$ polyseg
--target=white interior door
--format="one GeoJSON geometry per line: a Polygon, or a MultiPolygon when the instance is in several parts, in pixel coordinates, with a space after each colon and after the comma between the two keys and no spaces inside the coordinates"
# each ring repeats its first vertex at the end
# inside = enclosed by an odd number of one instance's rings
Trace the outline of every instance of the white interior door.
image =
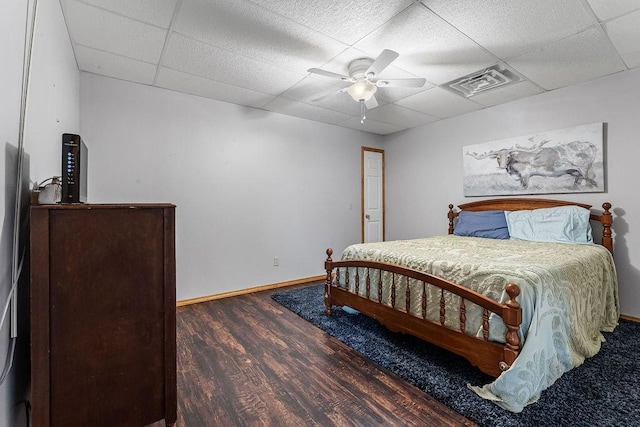
{"type": "Polygon", "coordinates": [[[363,243],[384,241],[384,150],[363,147],[362,152],[362,219],[363,243]]]}

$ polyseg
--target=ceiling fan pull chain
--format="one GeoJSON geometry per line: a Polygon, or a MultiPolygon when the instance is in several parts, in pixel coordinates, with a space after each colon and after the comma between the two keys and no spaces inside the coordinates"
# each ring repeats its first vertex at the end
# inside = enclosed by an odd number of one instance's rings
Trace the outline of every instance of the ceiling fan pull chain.
{"type": "Polygon", "coordinates": [[[366,110],[364,100],[360,100],[361,118],[361,125],[362,123],[363,125],[366,118],[365,114],[366,110]]]}

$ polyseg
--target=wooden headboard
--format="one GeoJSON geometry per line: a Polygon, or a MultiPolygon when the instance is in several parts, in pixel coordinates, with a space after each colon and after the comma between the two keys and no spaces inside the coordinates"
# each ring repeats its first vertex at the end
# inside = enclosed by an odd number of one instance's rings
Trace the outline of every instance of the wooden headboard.
{"type": "MultiPolygon", "coordinates": [[[[459,210],[474,211],[501,210],[509,211],[528,210],[573,205],[582,207],[591,210],[591,205],[574,202],[550,199],[530,198],[500,198],[477,201],[458,205],[459,210]]],[[[603,227],[601,240],[601,244],[613,254],[613,241],[611,227],[613,222],[613,218],[610,210],[612,205],[608,202],[601,204],[604,211],[600,214],[591,213],[590,220],[599,222],[603,227]]],[[[448,214],[449,224],[448,234],[453,234],[454,228],[454,221],[460,212],[454,210],[454,205],[449,203],[449,210],[448,214]]]]}

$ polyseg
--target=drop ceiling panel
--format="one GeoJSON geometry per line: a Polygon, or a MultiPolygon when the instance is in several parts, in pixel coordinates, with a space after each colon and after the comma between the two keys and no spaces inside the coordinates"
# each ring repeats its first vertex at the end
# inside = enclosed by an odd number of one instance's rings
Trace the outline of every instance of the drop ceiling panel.
{"type": "Polygon", "coordinates": [[[508,58],[556,39],[568,36],[582,30],[595,23],[585,9],[581,0],[484,0],[480,2],[476,0],[423,0],[424,4],[444,19],[461,30],[461,31],[500,58],[508,58]]]}
{"type": "Polygon", "coordinates": [[[390,0],[382,2],[375,0],[349,1],[321,0],[293,0],[289,1],[273,0],[252,0],[252,1],[281,15],[342,42],[350,45],[356,42],[406,8],[415,2],[411,0],[390,0]]]}
{"type": "Polygon", "coordinates": [[[425,77],[430,83],[440,84],[493,64],[497,62],[497,58],[492,56],[465,35],[425,8],[416,4],[403,12],[356,44],[355,47],[375,56],[384,48],[397,51],[400,55],[393,65],[408,71],[419,77],[425,77]]]}
{"type": "Polygon", "coordinates": [[[286,98],[278,97],[266,105],[264,109],[275,112],[307,119],[317,121],[333,124],[337,124],[342,122],[350,117],[348,114],[338,112],[307,104],[297,102],[286,98]]]}
{"type": "Polygon", "coordinates": [[[165,68],[161,68],[156,82],[156,86],[176,91],[209,98],[232,103],[257,108],[261,108],[269,102],[273,100],[275,96],[223,83],[165,68]]]}
{"type": "Polygon", "coordinates": [[[79,68],[88,72],[258,108],[268,104],[273,111],[326,122],[384,135],[422,123],[423,116],[447,118],[640,66],[640,0],[367,0],[350,1],[316,0],[60,0],[79,68]],[[367,112],[371,125],[359,124],[360,106],[343,92],[312,103],[314,99],[348,85],[343,82],[306,72],[311,67],[346,75],[350,61],[364,57],[375,58],[385,49],[396,50],[400,56],[377,77],[385,79],[424,77],[428,83],[422,88],[379,88],[375,95],[380,107],[367,112]],[[468,99],[437,86],[495,65],[508,66],[524,80],[512,86],[487,91],[468,99]]]}
{"type": "MultiPolygon", "coordinates": [[[[313,103],[312,101],[323,96],[337,93],[341,89],[348,86],[350,84],[336,80],[324,80],[315,78],[315,75],[306,77],[285,91],[280,95],[286,98],[306,103],[313,103]]],[[[345,94],[340,94],[344,96],[349,96],[345,94]]]]}
{"type": "Polygon", "coordinates": [[[483,106],[439,87],[434,87],[395,103],[399,105],[435,117],[442,118],[446,118],[464,114],[484,108],[483,106]]]}
{"type": "Polygon", "coordinates": [[[359,117],[353,117],[339,124],[346,127],[367,132],[383,135],[394,133],[405,129],[404,127],[393,125],[388,124],[369,119],[366,120],[364,124],[362,124],[359,117]]]}
{"type": "Polygon", "coordinates": [[[507,62],[511,66],[521,73],[527,76],[530,80],[546,89],[550,90],[569,85],[575,84],[626,69],[623,63],[600,27],[596,26],[573,36],[543,46],[507,62]]]}
{"type": "MultiPolygon", "coordinates": [[[[324,108],[330,109],[346,113],[350,115],[360,115],[361,109],[360,104],[352,99],[347,93],[339,93],[334,96],[328,97],[314,103],[314,104],[324,108]]],[[[382,101],[378,101],[379,105],[383,105],[382,101]]]]}
{"type": "MultiPolygon", "coordinates": [[[[315,68],[319,68],[323,70],[346,76],[348,76],[348,66],[351,61],[361,58],[375,58],[382,50],[382,49],[374,55],[370,55],[367,53],[357,49],[349,48],[344,50],[334,57],[330,58],[326,62],[315,68]]],[[[335,78],[314,74],[313,77],[330,83],[334,83],[339,80],[335,78]]]]}
{"type": "Polygon", "coordinates": [[[428,82],[424,87],[420,88],[411,88],[395,87],[391,88],[379,87],[375,95],[377,99],[380,103],[392,103],[416,94],[421,92],[434,86],[428,82]]]}
{"type": "Polygon", "coordinates": [[[203,0],[184,0],[179,14],[174,22],[173,29],[190,37],[254,59],[299,72],[304,72],[309,68],[319,66],[345,49],[346,45],[313,30],[246,0],[209,1],[203,0]]]}
{"type": "Polygon", "coordinates": [[[128,17],[147,23],[159,26],[163,28],[168,28],[176,6],[177,0],[137,0],[133,1],[129,0],[84,0],[84,2],[128,17]]]}
{"type": "Polygon", "coordinates": [[[439,120],[438,118],[431,116],[406,108],[393,104],[388,104],[369,111],[367,113],[367,120],[369,119],[402,127],[411,128],[439,120]]]}
{"type": "Polygon", "coordinates": [[[114,13],[73,1],[69,0],[63,2],[72,42],[88,47],[105,51],[146,62],[157,63],[160,57],[166,37],[167,31],[154,26],[130,19],[114,13]]]}
{"type": "Polygon", "coordinates": [[[162,65],[172,69],[260,92],[272,94],[278,94],[295,84],[305,76],[295,73],[213,46],[174,33],[171,37],[165,53],[162,65]]]}
{"type": "Polygon", "coordinates": [[[604,21],[611,19],[636,10],[640,9],[640,2],[637,0],[587,0],[590,6],[599,20],[604,21]]]}
{"type": "Polygon", "coordinates": [[[156,72],[157,66],[152,64],[128,58],[110,53],[89,48],[76,44],[75,51],[78,66],[80,70],[128,81],[145,84],[152,85],[156,72]]]}
{"type": "MultiPolygon", "coordinates": [[[[426,82],[424,86],[419,88],[393,87],[379,87],[376,93],[376,97],[379,101],[386,102],[394,102],[425,90],[433,86],[431,82],[426,82]]],[[[391,65],[385,69],[379,74],[378,79],[401,79],[421,77],[408,72],[393,65],[391,65]]]]}
{"type": "Polygon", "coordinates": [[[640,10],[639,10],[622,17],[615,19],[604,25],[608,35],[617,51],[620,55],[628,68],[635,68],[640,66],[640,49],[638,48],[640,44],[640,10]]]}

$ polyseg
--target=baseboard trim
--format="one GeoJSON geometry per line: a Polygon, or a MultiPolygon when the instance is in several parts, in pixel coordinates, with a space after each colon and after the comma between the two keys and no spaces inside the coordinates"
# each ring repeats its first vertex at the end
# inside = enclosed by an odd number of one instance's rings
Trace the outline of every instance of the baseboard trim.
{"type": "Polygon", "coordinates": [[[620,318],[627,320],[636,322],[640,322],[640,318],[632,316],[620,314],[620,318]]]}
{"type": "Polygon", "coordinates": [[[320,275],[311,277],[289,281],[255,287],[234,291],[218,294],[177,301],[176,306],[178,307],[226,298],[236,296],[262,291],[302,284],[314,282],[325,279],[327,275],[320,275]]]}

